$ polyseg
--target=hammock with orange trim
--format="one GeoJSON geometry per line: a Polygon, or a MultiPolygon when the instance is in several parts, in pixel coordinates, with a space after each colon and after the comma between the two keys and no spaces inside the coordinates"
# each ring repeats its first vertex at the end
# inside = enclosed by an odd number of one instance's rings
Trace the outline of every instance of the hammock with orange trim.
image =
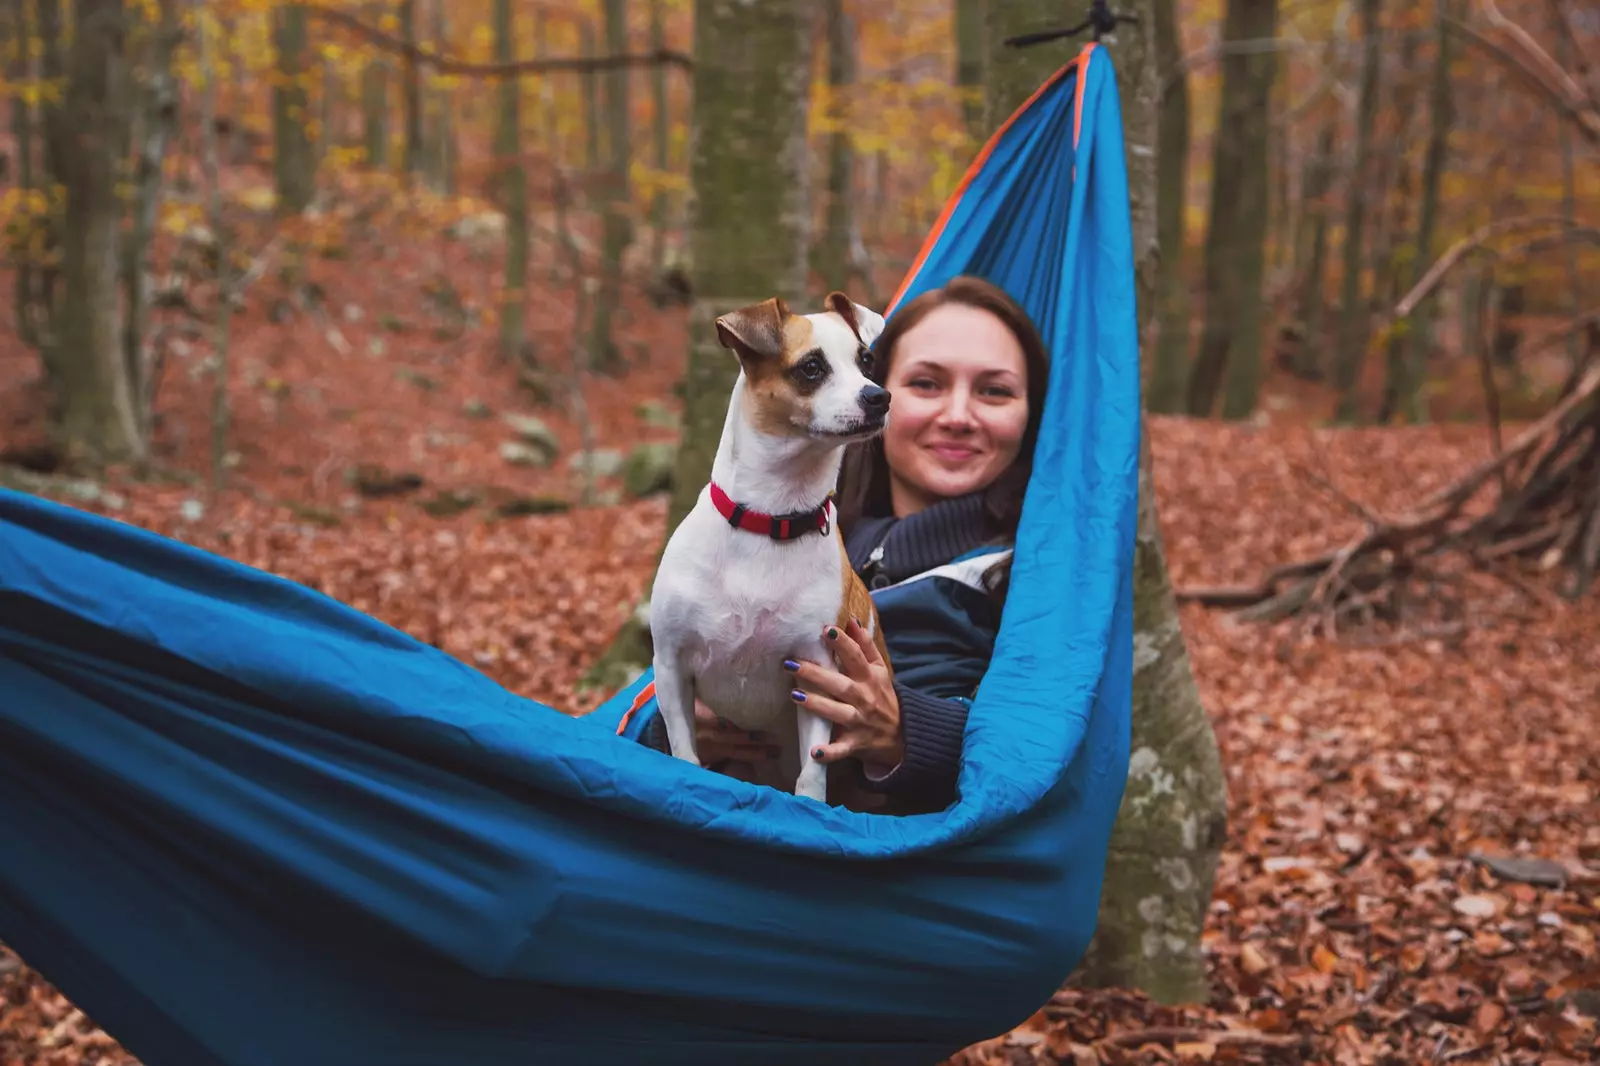
{"type": "Polygon", "coordinates": [[[939,813],[900,818],[850,812],[698,769],[633,741],[653,710],[647,675],[581,720],[517,696],[448,655],[307,588],[126,525],[14,493],[0,493],[0,936],[148,1066],[399,1066],[637,1064],[929,1063],[1025,1019],[1076,965],[1094,930],[1106,849],[1128,767],[1139,398],[1133,255],[1117,87],[1106,53],[1091,46],[1041,88],[984,147],[931,232],[895,303],[965,273],[1006,288],[1032,315],[1052,352],[1048,396],[994,659],[970,711],[957,802],[939,813]]]}

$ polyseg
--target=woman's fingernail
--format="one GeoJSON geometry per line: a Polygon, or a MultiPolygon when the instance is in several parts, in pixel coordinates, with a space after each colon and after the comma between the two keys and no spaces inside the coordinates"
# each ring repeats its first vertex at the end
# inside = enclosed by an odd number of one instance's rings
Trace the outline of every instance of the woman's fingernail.
{"type": "Polygon", "coordinates": [[[787,671],[792,673],[797,672],[799,668],[799,664],[795,661],[786,659],[783,663],[783,668],[787,671]]]}
{"type": "Polygon", "coordinates": [[[838,638],[839,632],[837,628],[830,626],[826,634],[829,640],[835,640],[838,638]]]}
{"type": "Polygon", "coordinates": [[[806,699],[806,695],[803,691],[797,689],[792,691],[791,694],[792,701],[803,703],[806,699]]]}
{"type": "Polygon", "coordinates": [[[819,748],[814,748],[811,753],[812,759],[820,761],[823,756],[823,749],[819,748]]]}

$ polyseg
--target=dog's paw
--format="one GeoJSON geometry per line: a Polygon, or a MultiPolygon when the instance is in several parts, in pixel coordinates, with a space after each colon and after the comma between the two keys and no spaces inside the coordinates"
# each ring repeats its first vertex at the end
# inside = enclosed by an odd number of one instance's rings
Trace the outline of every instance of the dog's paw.
{"type": "Polygon", "coordinates": [[[796,782],[795,791],[796,796],[804,796],[822,802],[826,802],[827,784],[827,772],[824,764],[812,762],[802,770],[796,782]]]}

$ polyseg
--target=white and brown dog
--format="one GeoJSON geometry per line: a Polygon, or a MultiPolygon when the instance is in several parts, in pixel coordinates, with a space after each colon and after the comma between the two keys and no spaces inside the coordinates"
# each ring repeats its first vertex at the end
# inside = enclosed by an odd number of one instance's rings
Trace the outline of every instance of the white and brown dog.
{"type": "Polygon", "coordinates": [[[890,394],[865,376],[872,363],[867,348],[883,329],[883,318],[834,291],[821,314],[795,315],[777,298],[727,314],[716,321],[719,341],[737,355],[740,365],[710,481],[666,545],[650,600],[656,694],[673,755],[699,765],[695,732],[695,699],[732,724],[793,739],[781,745],[780,772],[797,794],[826,802],[827,772],[811,753],[830,739],[831,723],[792,701],[793,679],[782,667],[783,660],[828,661],[821,629],[832,618],[842,628],[854,616],[885,650],[870,596],[848,563],[832,500],[845,445],[877,435],[886,425],[890,394]]]}

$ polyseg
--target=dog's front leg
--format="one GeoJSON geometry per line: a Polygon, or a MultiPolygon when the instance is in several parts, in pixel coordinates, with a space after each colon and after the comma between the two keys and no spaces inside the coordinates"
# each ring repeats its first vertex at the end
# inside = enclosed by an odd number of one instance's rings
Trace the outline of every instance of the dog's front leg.
{"type": "Polygon", "coordinates": [[[797,726],[799,742],[800,769],[795,788],[795,794],[812,798],[821,802],[826,802],[827,784],[827,767],[813,758],[812,753],[815,749],[830,742],[832,725],[828,720],[809,711],[802,706],[797,706],[797,726]]]}
{"type": "Polygon", "coordinates": [[[692,674],[683,668],[676,655],[658,648],[654,656],[654,678],[659,712],[663,718],[672,755],[697,766],[701,765],[697,752],[694,711],[694,690],[692,674]]]}

